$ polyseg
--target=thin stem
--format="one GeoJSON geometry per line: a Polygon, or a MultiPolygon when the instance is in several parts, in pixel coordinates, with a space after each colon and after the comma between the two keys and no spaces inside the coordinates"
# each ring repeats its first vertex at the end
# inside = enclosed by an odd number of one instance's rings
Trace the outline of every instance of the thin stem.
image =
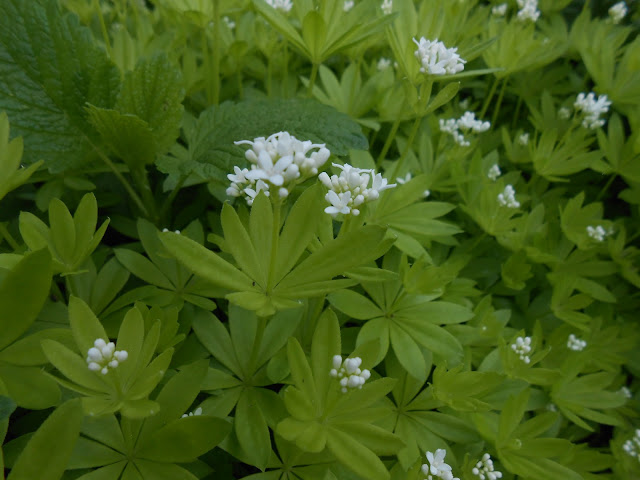
{"type": "Polygon", "coordinates": [[[599,193],[596,198],[596,202],[602,199],[609,188],[617,176],[617,174],[612,174],[608,179],[606,183],[603,187],[599,193]]]}
{"type": "Polygon", "coordinates": [[[121,183],[136,205],[140,210],[143,215],[148,218],[149,217],[149,213],[147,209],[141,199],[127,180],[118,170],[111,160],[107,157],[104,153],[94,146],[94,148],[97,154],[110,169],[121,183]]]}
{"type": "Polygon", "coordinates": [[[287,99],[288,94],[287,90],[288,82],[288,43],[285,39],[284,42],[283,52],[284,60],[284,70],[282,84],[281,82],[282,88],[282,97],[287,99]]]}
{"type": "Polygon", "coordinates": [[[213,104],[216,105],[219,103],[220,89],[220,28],[221,17],[220,16],[220,4],[219,0],[213,0],[213,14],[214,28],[213,51],[213,70],[212,74],[213,78],[213,104]]]}
{"type": "Polygon", "coordinates": [[[6,227],[5,223],[0,223],[0,237],[2,237],[6,240],[10,247],[14,249],[14,251],[20,250],[20,246],[13,237],[10,233],[6,227]]]}
{"type": "Polygon", "coordinates": [[[98,0],[94,0],[94,7],[97,12],[101,29],[102,34],[106,49],[109,59],[113,59],[113,52],[111,47],[108,33],[100,5],[98,0]]]}
{"type": "Polygon", "coordinates": [[[514,114],[512,121],[511,129],[514,130],[516,126],[518,118],[519,117],[522,104],[522,96],[518,97],[518,98],[514,114]]]}
{"type": "Polygon", "coordinates": [[[172,205],[174,200],[188,177],[187,175],[182,175],[173,189],[165,200],[162,206],[160,211],[159,218],[166,221],[166,217],[172,205]]]}
{"type": "Polygon", "coordinates": [[[130,172],[142,196],[142,200],[145,205],[147,210],[151,216],[150,220],[157,224],[157,209],[155,203],[155,199],[153,195],[145,167],[143,165],[142,167],[135,169],[130,172]]]}
{"type": "Polygon", "coordinates": [[[397,118],[394,122],[387,138],[380,153],[376,162],[376,165],[379,169],[388,152],[394,140],[399,127],[401,122],[401,118],[397,118]]]}
{"type": "Polygon", "coordinates": [[[256,335],[255,335],[250,357],[247,366],[248,371],[246,373],[248,377],[254,374],[258,367],[256,364],[257,361],[267,322],[267,317],[258,316],[256,320],[257,322],[256,335]]]}
{"type": "Polygon", "coordinates": [[[488,95],[485,99],[484,103],[479,115],[479,118],[484,118],[485,115],[487,111],[489,105],[495,94],[497,87],[498,83],[501,79],[496,78],[493,83],[488,95]]]}
{"type": "Polygon", "coordinates": [[[312,67],[311,76],[310,76],[307,95],[308,97],[312,97],[313,89],[316,79],[318,71],[319,65],[313,62],[312,67]]]}
{"type": "Polygon", "coordinates": [[[394,178],[401,172],[407,156],[412,145],[423,117],[417,117],[415,120],[407,140],[407,143],[401,156],[399,160],[396,164],[392,178],[394,178]]]}
{"type": "Polygon", "coordinates": [[[502,84],[496,105],[496,106],[493,113],[491,124],[491,129],[495,126],[503,98],[505,90],[507,83],[507,79],[505,78],[502,84]]]}

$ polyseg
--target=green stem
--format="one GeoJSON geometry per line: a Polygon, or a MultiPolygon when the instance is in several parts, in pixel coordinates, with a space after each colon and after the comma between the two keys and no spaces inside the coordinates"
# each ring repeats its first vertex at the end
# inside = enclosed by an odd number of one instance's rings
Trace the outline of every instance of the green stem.
{"type": "Polygon", "coordinates": [[[387,138],[380,153],[376,162],[376,167],[379,168],[384,160],[394,140],[399,127],[401,122],[401,118],[397,118],[394,122],[387,138]]]}
{"type": "Polygon", "coordinates": [[[177,183],[171,192],[165,200],[161,208],[159,216],[160,219],[166,222],[167,218],[166,217],[172,205],[174,200],[188,177],[187,175],[182,175],[179,179],[177,183]]]}
{"type": "Polygon", "coordinates": [[[113,52],[111,47],[108,33],[102,12],[99,4],[99,0],[94,0],[93,2],[95,10],[97,11],[98,16],[102,34],[106,49],[109,59],[113,59],[113,52]]]}
{"type": "Polygon", "coordinates": [[[213,0],[214,41],[213,44],[213,70],[212,74],[213,78],[213,104],[216,105],[219,103],[220,89],[220,47],[219,49],[220,41],[220,24],[221,20],[220,13],[220,4],[219,0],[213,0]]]}
{"type": "Polygon", "coordinates": [[[257,322],[256,334],[254,338],[253,346],[251,351],[251,355],[249,361],[247,365],[248,370],[246,373],[248,377],[254,374],[257,369],[256,361],[257,362],[261,344],[264,336],[264,332],[266,328],[267,321],[267,317],[258,316],[256,320],[257,322]]]}
{"type": "Polygon", "coordinates": [[[318,71],[319,65],[315,63],[312,64],[312,68],[311,75],[309,81],[307,96],[311,98],[312,97],[313,89],[316,79],[318,71]]]}
{"type": "Polygon", "coordinates": [[[147,209],[141,199],[124,176],[120,172],[113,163],[104,153],[94,146],[95,151],[98,155],[114,174],[121,183],[136,205],[140,210],[143,215],[148,218],[149,217],[149,213],[147,209]]]}
{"type": "Polygon", "coordinates": [[[407,157],[412,144],[413,144],[417,132],[422,120],[422,117],[417,117],[415,120],[407,140],[407,143],[402,154],[402,155],[397,163],[393,174],[390,178],[394,178],[401,172],[407,157]]]}
{"type": "Polygon", "coordinates": [[[596,202],[602,199],[609,188],[617,176],[617,174],[612,174],[609,178],[604,186],[599,193],[596,198],[596,202]]]}
{"type": "Polygon", "coordinates": [[[496,105],[496,106],[493,113],[491,124],[491,129],[495,126],[498,116],[507,83],[507,79],[505,78],[502,84],[496,105]]]}
{"type": "Polygon", "coordinates": [[[522,98],[523,97],[519,96],[517,102],[514,114],[512,121],[511,129],[514,130],[515,128],[519,117],[522,104],[522,98]]]}
{"type": "Polygon", "coordinates": [[[497,87],[498,83],[501,79],[496,78],[493,83],[491,88],[486,98],[485,99],[483,106],[480,112],[479,117],[480,119],[484,118],[485,115],[488,109],[488,107],[495,94],[497,87]]]}
{"type": "Polygon", "coordinates": [[[345,215],[339,231],[338,234],[337,238],[343,236],[351,230],[353,230],[353,228],[356,223],[356,218],[351,214],[347,215],[345,215]]]}
{"type": "Polygon", "coordinates": [[[10,233],[6,227],[5,223],[0,223],[0,237],[2,237],[6,240],[10,247],[14,249],[14,251],[20,250],[20,246],[13,237],[10,233]]]}
{"type": "Polygon", "coordinates": [[[131,170],[131,174],[141,194],[142,200],[146,207],[147,212],[150,214],[150,218],[148,217],[153,223],[157,223],[158,220],[157,215],[157,210],[154,198],[145,167],[143,165],[142,167],[131,170]]]}
{"type": "Polygon", "coordinates": [[[282,83],[282,97],[287,99],[288,95],[287,89],[288,81],[288,43],[285,39],[284,42],[283,52],[284,60],[284,71],[282,83]]]}

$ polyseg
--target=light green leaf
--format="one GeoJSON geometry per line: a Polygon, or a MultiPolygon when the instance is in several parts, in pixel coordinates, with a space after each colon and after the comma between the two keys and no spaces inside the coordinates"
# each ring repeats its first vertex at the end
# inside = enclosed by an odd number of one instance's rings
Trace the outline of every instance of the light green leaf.
{"type": "Polygon", "coordinates": [[[101,323],[86,303],[77,297],[71,296],[69,303],[69,320],[71,325],[71,329],[79,350],[82,354],[86,354],[90,348],[92,348],[96,339],[101,339],[108,341],[108,337],[101,323]]]}
{"type": "Polygon", "coordinates": [[[152,285],[155,285],[170,290],[174,290],[175,288],[162,272],[149,260],[141,254],[125,248],[114,249],[115,256],[121,264],[137,277],[152,285]]]}
{"type": "Polygon", "coordinates": [[[322,62],[323,58],[322,52],[323,53],[327,30],[327,27],[321,15],[317,12],[312,10],[305,15],[302,24],[302,34],[305,45],[309,52],[312,63],[318,64],[322,62]]]}
{"type": "Polygon", "coordinates": [[[347,434],[335,428],[329,428],[327,438],[327,447],[340,463],[360,476],[372,480],[388,480],[391,476],[377,455],[347,434]]]}
{"type": "Polygon", "coordinates": [[[271,452],[271,441],[268,427],[259,405],[249,389],[245,389],[240,396],[235,410],[234,427],[238,440],[246,456],[246,460],[251,464],[263,470],[267,465],[271,452]]]}
{"type": "Polygon", "coordinates": [[[370,300],[362,295],[351,290],[341,290],[328,295],[328,299],[332,306],[346,314],[350,317],[361,320],[366,320],[378,317],[383,316],[382,310],[370,300]]]}
{"type": "Polygon", "coordinates": [[[240,268],[259,284],[264,289],[267,285],[267,271],[261,270],[256,250],[253,245],[250,236],[235,210],[227,202],[222,206],[221,221],[226,243],[228,247],[229,251],[240,268]]]}
{"type": "Polygon", "coordinates": [[[89,370],[86,361],[78,355],[56,341],[46,339],[42,341],[42,348],[49,361],[66,377],[81,386],[97,392],[106,392],[110,390],[108,385],[94,372],[89,370]]]}

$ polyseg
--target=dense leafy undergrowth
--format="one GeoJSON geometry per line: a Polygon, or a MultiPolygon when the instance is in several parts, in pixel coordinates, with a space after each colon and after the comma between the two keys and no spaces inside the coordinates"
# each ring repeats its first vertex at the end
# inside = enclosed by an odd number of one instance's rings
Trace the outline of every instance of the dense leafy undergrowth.
{"type": "Polygon", "coordinates": [[[640,479],[639,372],[640,43],[636,3],[557,0],[322,0],[1,0],[0,7],[0,166],[0,427],[3,469],[9,480],[373,479],[556,480],[640,479]]]}

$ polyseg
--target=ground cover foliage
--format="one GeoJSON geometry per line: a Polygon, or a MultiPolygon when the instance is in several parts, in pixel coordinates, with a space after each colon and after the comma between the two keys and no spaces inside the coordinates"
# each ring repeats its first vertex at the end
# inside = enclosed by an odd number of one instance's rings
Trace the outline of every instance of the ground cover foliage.
{"type": "Polygon", "coordinates": [[[1,0],[0,7],[0,421],[2,471],[9,480],[411,479],[640,479],[639,346],[640,65],[639,12],[635,2],[428,0],[251,0],[1,0]]]}

